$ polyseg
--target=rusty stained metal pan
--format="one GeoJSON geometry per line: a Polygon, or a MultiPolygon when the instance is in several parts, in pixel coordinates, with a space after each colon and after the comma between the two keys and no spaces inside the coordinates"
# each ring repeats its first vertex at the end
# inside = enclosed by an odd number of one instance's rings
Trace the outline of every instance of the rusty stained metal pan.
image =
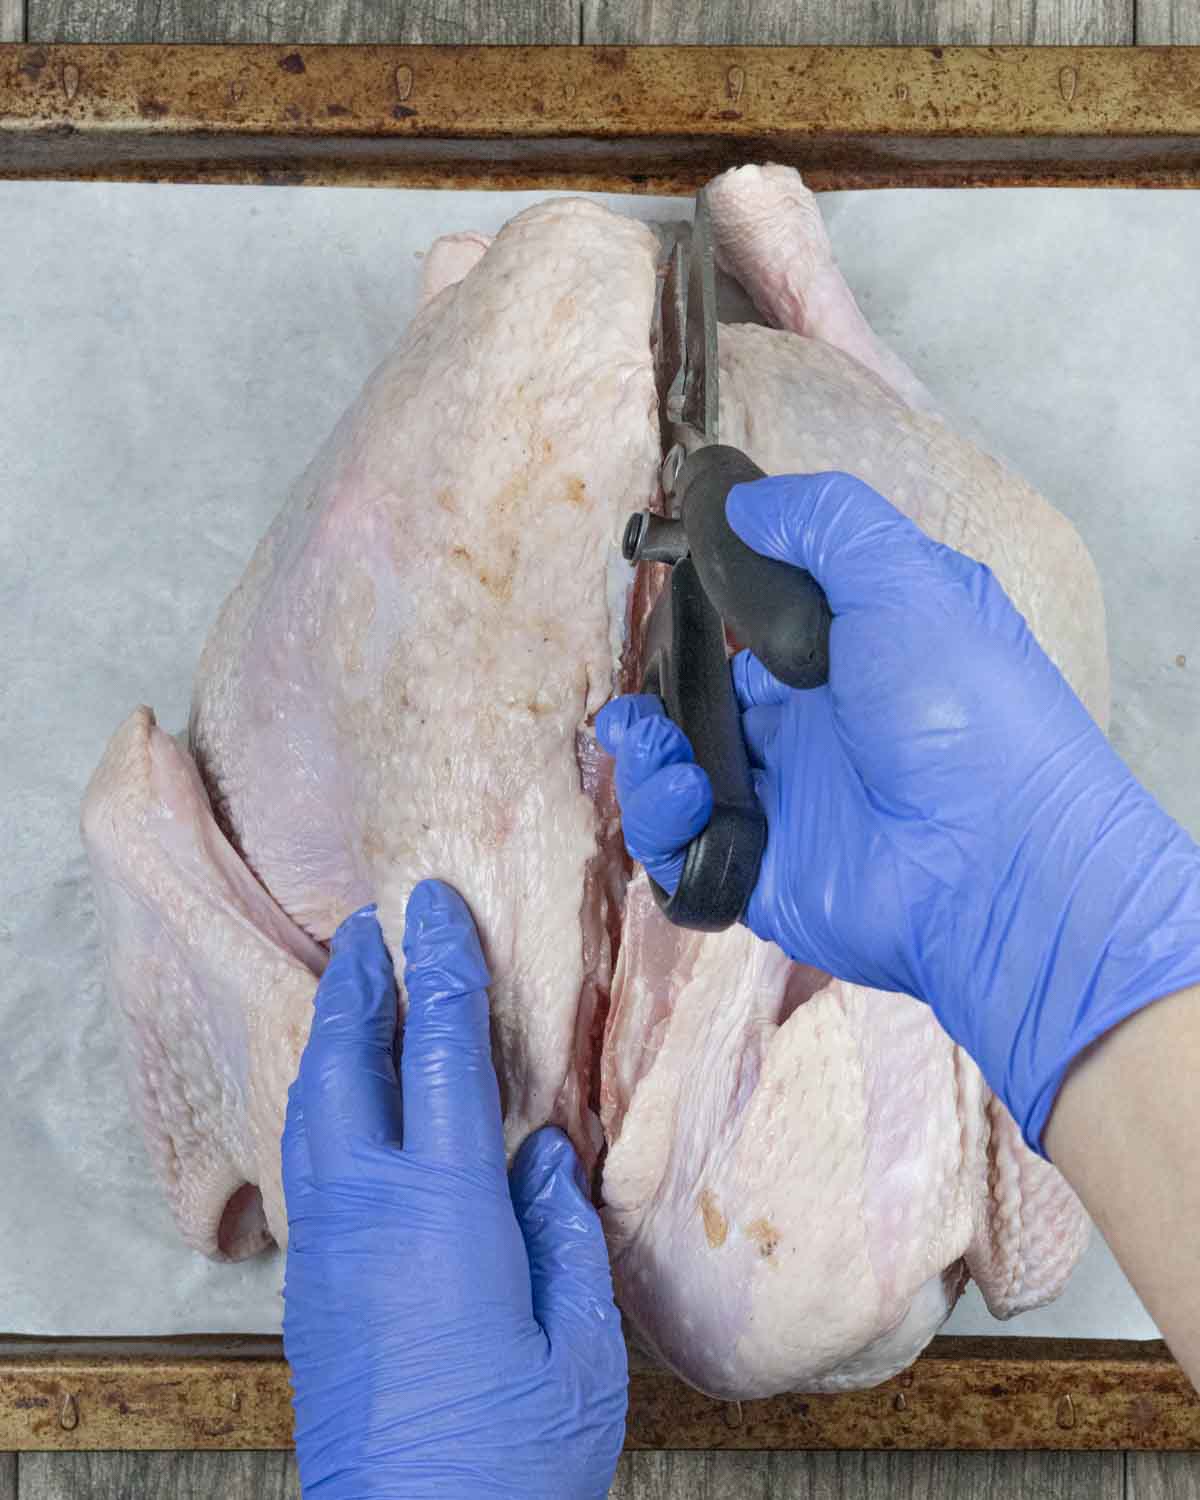
{"type": "Polygon", "coordinates": [[[815,188],[1057,184],[1200,186],[1200,48],[913,48],[206,46],[6,46],[0,47],[0,176],[273,183],[329,183],[464,187],[563,187],[688,193],[730,163],[768,158],[796,164],[815,188]]]}
{"type": "MultiPolygon", "coordinates": [[[[797,165],[814,188],[1018,185],[1200,187],[1200,48],[588,48],[0,46],[0,178],[613,190],[688,194],[726,165],[767,158],[797,165]]],[[[662,1370],[633,1371],[627,1446],[666,1449],[1200,1449],[1200,1400],[1162,1343],[940,1337],[911,1370],[873,1391],[728,1403],[702,1396],[662,1370]]],[[[289,1447],[292,1435],[287,1368],[275,1338],[0,1341],[0,1450],[289,1447]]]]}
{"type": "MultiPolygon", "coordinates": [[[[1163,1345],[1092,1341],[940,1338],[913,1368],[874,1390],[822,1396],[791,1395],[739,1403],[719,1401],[696,1392],[665,1371],[636,1369],[632,1373],[626,1447],[634,1449],[962,1449],[1200,1449],[1200,1399],[1163,1345]]],[[[0,1342],[0,1450],[127,1449],[278,1449],[292,1446],[289,1378],[278,1338],[213,1338],[194,1339],[0,1342]]]]}

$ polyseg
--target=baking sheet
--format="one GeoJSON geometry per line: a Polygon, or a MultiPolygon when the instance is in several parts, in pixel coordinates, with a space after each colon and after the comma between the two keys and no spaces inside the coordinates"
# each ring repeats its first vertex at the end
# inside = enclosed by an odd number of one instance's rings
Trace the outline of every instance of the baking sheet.
{"type": "MultiPolygon", "coordinates": [[[[125,1099],[103,988],[93,912],[76,825],[80,794],[110,732],[137,702],[150,703],[169,730],[183,725],[193,669],[208,625],[299,469],[394,340],[415,302],[421,252],[438,232],[494,229],[537,194],[0,183],[0,747],[0,1023],[9,1075],[0,1103],[0,1331],[95,1335],[278,1331],[280,1257],[215,1267],[182,1247],[153,1181],[125,1099]]],[[[995,190],[846,193],[823,199],[836,252],[870,319],[945,403],[1077,522],[1098,563],[1108,600],[1117,745],[1173,814],[1200,834],[1200,781],[1193,768],[1200,718],[1200,640],[1195,582],[1200,539],[1200,193],[995,190]]],[[[1153,1338],[1156,1330],[1099,1240],[1060,1301],[1004,1326],[991,1321],[974,1292],[957,1309],[950,1331],[1153,1338]]],[[[660,199],[607,200],[642,217],[676,217],[681,207],[660,199]]]]}

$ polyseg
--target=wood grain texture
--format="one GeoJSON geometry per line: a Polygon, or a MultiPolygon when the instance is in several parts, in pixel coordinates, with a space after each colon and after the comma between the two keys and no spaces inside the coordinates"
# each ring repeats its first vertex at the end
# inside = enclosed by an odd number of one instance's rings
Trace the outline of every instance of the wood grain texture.
{"type": "Polygon", "coordinates": [[[25,39],[25,0],[0,0],[0,42],[18,42],[25,39]]]}
{"type": "MultiPolygon", "coordinates": [[[[758,0],[752,5],[736,0],[583,0],[583,40],[588,43],[803,44],[1123,45],[1134,41],[1134,0],[902,0],[758,0]]],[[[1158,5],[1193,11],[1197,0],[1154,0],[1158,5]]]]}
{"type": "MultiPolygon", "coordinates": [[[[1200,1455],[1131,1455],[1130,1488],[1123,1487],[1122,1455],[1046,1453],[976,1454],[807,1454],[642,1453],[623,1456],[608,1500],[943,1500],[1055,1500],[1078,1497],[1100,1500],[1190,1500],[1200,1498],[1200,1455]]],[[[0,1455],[0,1500],[203,1500],[300,1500],[294,1461],[285,1454],[250,1452],[237,1454],[149,1453],[26,1455],[21,1460],[20,1487],[4,1488],[4,1474],[16,1475],[11,1455],[0,1455]]]]}
{"type": "Polygon", "coordinates": [[[1156,45],[1200,45],[1200,0],[1137,0],[1136,15],[1136,40],[1139,44],[1156,45]]]}
{"type": "MultiPolygon", "coordinates": [[[[186,43],[253,42],[309,43],[558,44],[578,42],[579,14],[576,0],[435,0],[260,0],[250,5],[241,0],[28,0],[28,36],[31,41],[186,43]]],[[[22,0],[0,0],[0,5],[18,3],[22,0]]]]}
{"type": "Polygon", "coordinates": [[[624,1454],[619,1462],[613,1484],[609,1492],[608,1500],[633,1500],[633,1467],[634,1455],[624,1454]]]}
{"type": "Polygon", "coordinates": [[[1200,1500],[1200,1453],[1154,1454],[1126,1454],[1126,1500],[1200,1500]]]}
{"type": "Polygon", "coordinates": [[[22,1455],[16,1500],[218,1500],[300,1500],[301,1493],[293,1455],[275,1452],[214,1453],[158,1452],[150,1453],[73,1453],[22,1455]]]}
{"type": "MultiPolygon", "coordinates": [[[[1076,1496],[1094,1500],[1121,1500],[1124,1492],[1121,1454],[1007,1453],[1003,1454],[851,1453],[834,1454],[703,1454],[657,1453],[635,1454],[624,1489],[612,1492],[623,1500],[943,1500],[1048,1500],[1076,1496]]],[[[1159,1500],[1156,1492],[1148,1491],[1142,1500],[1159,1500]]]]}

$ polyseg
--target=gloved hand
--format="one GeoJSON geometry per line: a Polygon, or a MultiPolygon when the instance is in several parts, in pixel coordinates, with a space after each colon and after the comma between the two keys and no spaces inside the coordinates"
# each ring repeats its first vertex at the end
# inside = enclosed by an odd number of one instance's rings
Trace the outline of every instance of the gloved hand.
{"type": "MultiPolygon", "coordinates": [[[[809,570],[825,589],[832,611],[830,684],[804,693],[786,689],[747,651],[734,658],[732,670],[757,792],[767,816],[769,842],[744,921],[794,958],[850,981],[927,999],[947,1032],[970,1053],[1036,1150],[1069,1063],[1091,1042],[1141,1006],[1200,980],[1200,850],[1138,784],[1037,642],[989,570],[929,538],[860,480],[832,473],[764,479],[732,490],[725,509],[731,526],[755,551],[809,570]]],[[[668,891],[678,882],[684,845],[706,825],[712,794],[680,730],[663,718],[659,700],[635,695],[612,701],[597,718],[598,738],[616,757],[616,783],[628,849],[668,891]]]]}
{"type": "Polygon", "coordinates": [[[526,1140],[507,1176],[498,1091],[490,1050],[486,969],[472,920],[462,899],[446,885],[428,881],[417,886],[408,905],[404,943],[408,1008],[399,1081],[394,1060],[397,990],[373,906],[354,913],[338,929],[317,995],[312,1032],[288,1101],[282,1166],[290,1230],[284,1294],[284,1342],[294,1386],[296,1443],[304,1495],[328,1500],[446,1498],[450,1500],[602,1500],[608,1493],[623,1440],[627,1382],[626,1357],[601,1228],[567,1137],[547,1127],[526,1140]]]}

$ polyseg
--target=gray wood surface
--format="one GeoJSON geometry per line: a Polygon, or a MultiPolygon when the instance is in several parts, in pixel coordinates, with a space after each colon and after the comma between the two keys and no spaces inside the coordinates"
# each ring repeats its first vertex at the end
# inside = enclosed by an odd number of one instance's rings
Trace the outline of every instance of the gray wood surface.
{"type": "Polygon", "coordinates": [[[1200,0],[1137,0],[1136,13],[1136,41],[1141,44],[1166,45],[1200,45],[1200,0]]]}
{"type": "Polygon", "coordinates": [[[1126,1456],[1126,1500],[1200,1500],[1200,1454],[1188,1453],[1153,1454],[1131,1453],[1126,1456]]]}
{"type": "MultiPolygon", "coordinates": [[[[616,42],[1124,44],[1135,40],[1135,0],[754,0],[463,0],[129,0],[28,0],[28,39],[77,41],[448,42],[526,43],[616,42]]],[[[721,1454],[635,1453],[623,1457],[610,1500],[1122,1500],[1200,1500],[1200,1455],[1084,1454],[721,1454]]],[[[0,1455],[0,1500],[299,1500],[294,1461],[282,1454],[116,1454],[0,1455]]],[[[1200,43],[1200,0],[1136,0],[1136,41],[1147,43],[1200,43]]],[[[21,40],[24,0],[0,0],[0,40],[21,40]]]]}
{"type": "MultiPolygon", "coordinates": [[[[893,44],[1126,44],[1134,41],[1134,0],[962,0],[753,0],[606,0],[583,0],[583,40],[596,43],[893,44]]],[[[1158,5],[1194,10],[1200,0],[1157,0],[1158,5]]]]}
{"type": "Polygon", "coordinates": [[[342,43],[479,43],[502,44],[571,43],[578,40],[579,14],[577,0],[259,0],[251,5],[242,0],[28,0],[28,32],[30,41],[215,43],[219,42],[342,43]]]}
{"type": "MultiPolygon", "coordinates": [[[[1120,1500],[1125,1491],[1122,1454],[1006,1453],[985,1454],[873,1453],[718,1454],[638,1453],[627,1456],[610,1500],[1048,1500],[1069,1497],[1090,1500],[1120,1500]]],[[[1157,1500],[1161,1491],[1146,1489],[1141,1500],[1157,1500]]],[[[1179,1500],[1191,1500],[1192,1491],[1179,1491],[1179,1500]]]]}
{"type": "Polygon", "coordinates": [[[24,0],[0,0],[0,43],[24,40],[25,10],[24,0]]]}
{"type": "Polygon", "coordinates": [[[633,1485],[633,1469],[634,1455],[626,1454],[619,1463],[613,1486],[609,1493],[609,1500],[631,1500],[634,1494],[633,1485]]]}
{"type": "MultiPolygon", "coordinates": [[[[733,1454],[638,1453],[623,1457],[609,1500],[1122,1500],[1200,1500],[1200,1454],[947,1453],[733,1454]]],[[[300,1500],[294,1462],[289,1455],[271,1453],[217,1454],[21,1454],[18,1485],[17,1455],[0,1455],[0,1500],[234,1500],[300,1500]]]]}
{"type": "MultiPolygon", "coordinates": [[[[623,1457],[609,1500],[1122,1500],[1200,1500],[1200,1454],[1183,1454],[951,1453],[735,1454],[637,1453],[623,1457]]],[[[0,1455],[0,1500],[236,1500],[300,1500],[293,1459],[280,1453],[21,1454],[18,1480],[16,1455],[0,1455]]]]}
{"type": "MultiPolygon", "coordinates": [[[[569,43],[581,39],[599,43],[867,43],[1124,44],[1134,41],[1134,0],[851,0],[704,0],[532,0],[468,0],[448,5],[436,0],[269,0],[250,7],[240,0],[27,0],[30,40],[141,42],[146,41],[408,42],[569,43]]],[[[1200,7],[1195,0],[1139,0],[1138,41],[1200,41],[1200,7]]],[[[0,0],[0,9],[19,6],[22,0],[0,0]]]]}
{"type": "Polygon", "coordinates": [[[20,1455],[18,1500],[301,1500],[294,1458],[286,1453],[44,1453],[20,1455]]]}

